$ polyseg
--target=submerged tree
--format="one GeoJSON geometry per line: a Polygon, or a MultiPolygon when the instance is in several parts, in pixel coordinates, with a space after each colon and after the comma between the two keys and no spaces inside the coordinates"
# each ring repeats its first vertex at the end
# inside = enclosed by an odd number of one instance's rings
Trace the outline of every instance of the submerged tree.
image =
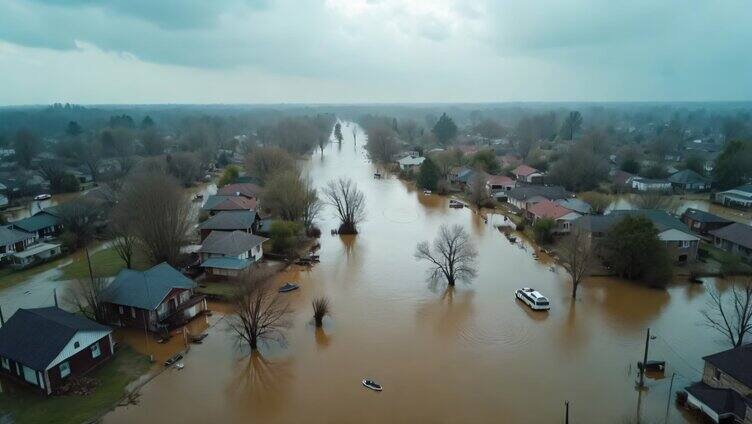
{"type": "Polygon", "coordinates": [[[399,150],[395,133],[392,129],[381,127],[371,128],[367,133],[368,138],[366,146],[370,159],[377,163],[390,163],[399,150]]]}
{"type": "Polygon", "coordinates": [[[745,282],[732,282],[730,289],[725,294],[715,288],[708,289],[709,300],[708,307],[702,313],[706,324],[723,335],[734,348],[742,346],[745,336],[752,332],[752,281],[745,282]]]}
{"type": "Polygon", "coordinates": [[[340,143],[343,141],[343,135],[341,129],[341,124],[342,123],[338,122],[335,124],[334,131],[334,135],[336,140],[340,143]]]}
{"type": "Polygon", "coordinates": [[[665,286],[670,280],[672,276],[672,267],[670,255],[664,242],[659,239],[657,230],[651,221],[642,216],[626,216],[614,225],[604,238],[601,251],[606,262],[612,266],[617,275],[630,279],[642,279],[655,286],[665,286]]]}
{"type": "Polygon", "coordinates": [[[338,232],[341,234],[357,234],[357,226],[365,217],[365,195],[358,188],[355,182],[349,178],[338,178],[340,179],[330,181],[324,190],[324,194],[328,203],[335,208],[341,223],[338,232]]]}
{"type": "Polygon", "coordinates": [[[107,280],[103,278],[84,278],[75,280],[73,287],[69,290],[69,301],[74,304],[80,313],[92,320],[102,323],[106,322],[106,311],[104,305],[104,293],[107,286],[107,280]]]}
{"type": "Polygon", "coordinates": [[[328,298],[324,296],[316,298],[312,301],[312,305],[314,313],[314,319],[316,327],[322,327],[323,323],[323,319],[326,315],[330,314],[330,303],[328,298]]]}
{"type": "Polygon", "coordinates": [[[576,298],[578,286],[589,273],[592,267],[594,258],[594,247],[588,233],[579,226],[575,226],[572,230],[570,234],[565,237],[561,245],[562,255],[562,265],[569,274],[572,281],[572,299],[576,298]]]}
{"type": "Polygon", "coordinates": [[[258,349],[259,342],[275,341],[285,342],[284,330],[290,327],[291,323],[289,318],[291,311],[288,303],[284,301],[272,284],[271,272],[265,269],[257,268],[243,274],[237,283],[235,291],[231,297],[232,313],[227,320],[229,327],[237,336],[241,342],[247,344],[253,352],[258,349]]]}
{"type": "Polygon", "coordinates": [[[486,206],[491,200],[490,194],[486,186],[485,174],[477,170],[470,184],[470,189],[469,196],[472,203],[479,208],[486,206]]]}
{"type": "Polygon", "coordinates": [[[662,210],[673,213],[678,206],[676,200],[671,196],[659,191],[648,191],[641,194],[636,194],[631,197],[632,203],[640,209],[658,210],[662,210]]]}
{"type": "Polygon", "coordinates": [[[460,224],[452,226],[442,225],[439,230],[439,234],[432,244],[427,241],[421,242],[417,245],[415,256],[417,260],[425,260],[431,263],[431,279],[437,280],[443,277],[449,286],[454,286],[456,281],[468,280],[473,278],[476,274],[475,263],[477,255],[477,250],[470,240],[469,235],[460,224]]]}
{"type": "Polygon", "coordinates": [[[295,169],[275,173],[267,182],[262,195],[262,203],[275,215],[286,221],[301,221],[306,228],[310,227],[322,208],[322,204],[310,178],[302,175],[295,169]]]}

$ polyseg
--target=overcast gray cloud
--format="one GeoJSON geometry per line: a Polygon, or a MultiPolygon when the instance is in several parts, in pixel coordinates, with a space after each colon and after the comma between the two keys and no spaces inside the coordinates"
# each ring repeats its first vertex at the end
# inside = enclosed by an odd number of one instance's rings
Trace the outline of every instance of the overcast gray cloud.
{"type": "Polygon", "coordinates": [[[0,91],[0,103],[45,103],[58,100],[88,103],[129,102],[324,102],[566,100],[747,100],[752,96],[752,57],[748,54],[752,8],[743,0],[685,2],[678,0],[620,2],[597,0],[539,1],[449,0],[68,0],[3,0],[0,4],[0,83],[13,81],[0,91]]]}

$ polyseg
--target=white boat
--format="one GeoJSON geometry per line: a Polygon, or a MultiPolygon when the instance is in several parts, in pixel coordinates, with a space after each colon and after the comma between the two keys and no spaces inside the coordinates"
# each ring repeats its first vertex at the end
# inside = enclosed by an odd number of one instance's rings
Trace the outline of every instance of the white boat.
{"type": "Polygon", "coordinates": [[[431,190],[424,190],[423,193],[425,195],[430,195],[432,194],[431,190]]]}
{"type": "Polygon", "coordinates": [[[174,365],[174,367],[178,370],[182,370],[184,368],[184,364],[181,362],[179,362],[174,365]]]}
{"type": "Polygon", "coordinates": [[[515,297],[530,307],[531,309],[540,311],[549,310],[550,308],[550,303],[548,299],[539,292],[531,288],[525,288],[516,290],[515,297]]]}
{"type": "Polygon", "coordinates": [[[290,282],[289,282],[287,283],[286,283],[277,290],[281,293],[288,292],[298,289],[299,287],[298,285],[290,282]]]}
{"type": "Polygon", "coordinates": [[[363,379],[362,382],[363,386],[375,391],[382,391],[382,386],[374,381],[369,379],[363,379]]]}
{"type": "Polygon", "coordinates": [[[42,201],[51,199],[53,197],[49,194],[40,194],[34,197],[35,202],[36,201],[42,201]]]}

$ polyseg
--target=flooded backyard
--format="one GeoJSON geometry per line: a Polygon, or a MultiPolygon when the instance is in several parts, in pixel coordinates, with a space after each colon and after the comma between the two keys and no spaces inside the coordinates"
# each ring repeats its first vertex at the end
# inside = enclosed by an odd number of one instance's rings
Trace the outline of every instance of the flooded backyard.
{"type": "MultiPolygon", "coordinates": [[[[191,346],[182,370],[169,369],[143,387],[138,404],[119,408],[102,418],[104,423],[175,422],[185,423],[226,422],[317,423],[346,422],[486,422],[537,423],[563,422],[565,400],[570,402],[572,423],[613,423],[640,416],[647,422],[663,422],[666,415],[671,375],[675,372],[674,391],[700,379],[701,357],[726,348],[722,339],[702,324],[701,313],[707,299],[703,285],[675,285],[664,292],[602,277],[582,283],[576,303],[570,300],[571,286],[563,270],[532,259],[532,250],[513,245],[493,226],[504,221],[500,214],[484,218],[468,208],[451,210],[445,197],[426,195],[396,178],[373,179],[374,167],[365,157],[362,132],[353,143],[351,128],[344,128],[345,141],[315,153],[305,166],[316,185],[323,186],[329,179],[345,176],[354,179],[367,198],[368,214],[358,236],[331,236],[328,231],[338,224],[331,210],[326,208],[321,218],[321,263],[311,268],[295,268],[277,276],[279,281],[298,281],[302,289],[287,294],[296,315],[284,346],[270,345],[251,356],[238,346],[223,321],[223,304],[212,304],[213,316],[191,323],[190,332],[210,331],[203,344],[191,346]],[[467,229],[479,250],[477,278],[452,290],[426,281],[427,265],[413,258],[416,243],[434,238],[441,224],[459,224],[467,229]],[[635,363],[641,360],[648,326],[656,337],[650,344],[651,358],[669,361],[665,379],[647,379],[648,389],[637,395],[635,363]],[[551,312],[533,312],[513,298],[515,289],[531,285],[551,298],[551,312]],[[323,295],[330,297],[333,313],[317,331],[312,323],[311,299],[323,295]],[[371,377],[385,387],[379,394],[366,389],[359,382],[371,377]]],[[[182,347],[182,338],[174,337],[168,345],[146,344],[141,331],[120,331],[117,339],[161,360],[182,347]]],[[[689,422],[670,399],[668,423],[689,422]]]]}

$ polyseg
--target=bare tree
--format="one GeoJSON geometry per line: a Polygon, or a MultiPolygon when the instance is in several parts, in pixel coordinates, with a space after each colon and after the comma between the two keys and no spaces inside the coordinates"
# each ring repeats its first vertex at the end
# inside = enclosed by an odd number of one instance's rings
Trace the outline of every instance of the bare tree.
{"type": "Polygon", "coordinates": [[[596,214],[603,214],[610,205],[612,201],[611,197],[606,194],[595,192],[585,192],[580,195],[581,199],[587,203],[591,206],[591,211],[596,214]]]}
{"type": "Polygon", "coordinates": [[[357,234],[357,226],[365,217],[365,197],[362,191],[360,191],[354,181],[349,178],[338,178],[340,179],[329,181],[324,191],[328,204],[334,206],[340,218],[341,223],[339,230],[339,234],[357,234]]]}
{"type": "Polygon", "coordinates": [[[70,302],[75,305],[79,312],[88,318],[101,323],[106,322],[106,312],[103,303],[103,295],[107,286],[107,280],[103,278],[86,278],[75,280],[73,287],[70,288],[68,293],[70,302]]]}
{"type": "Polygon", "coordinates": [[[476,207],[480,208],[486,205],[490,202],[490,195],[486,187],[485,179],[486,174],[480,171],[476,171],[470,185],[470,192],[469,194],[470,200],[476,207]]]}
{"type": "Polygon", "coordinates": [[[319,297],[312,300],[312,305],[314,313],[314,319],[316,327],[322,327],[323,323],[323,318],[330,313],[330,303],[328,297],[319,297]]]}
{"type": "Polygon", "coordinates": [[[415,256],[417,260],[427,260],[432,264],[431,273],[431,278],[437,280],[444,276],[449,286],[454,286],[457,280],[468,280],[476,276],[475,262],[477,255],[477,250],[470,240],[469,235],[460,224],[452,226],[442,225],[437,236],[432,245],[427,241],[421,242],[417,245],[415,256]]]}
{"type": "Polygon", "coordinates": [[[124,214],[136,237],[147,253],[153,263],[167,262],[174,266],[178,264],[181,247],[186,244],[193,220],[191,205],[191,201],[173,177],[156,172],[137,173],[130,177],[123,187],[120,200],[114,212],[124,214]]]}
{"type": "Polygon", "coordinates": [[[642,209],[663,210],[669,212],[674,212],[678,206],[677,203],[673,197],[659,191],[649,191],[642,194],[632,195],[632,203],[639,208],[642,209]]]}
{"type": "Polygon", "coordinates": [[[267,182],[262,197],[263,204],[275,215],[287,221],[302,221],[306,228],[310,227],[322,208],[317,192],[309,178],[302,175],[296,169],[276,172],[267,182]]]}
{"type": "Polygon", "coordinates": [[[295,168],[295,162],[291,155],[282,148],[274,147],[259,147],[252,150],[249,154],[246,160],[246,169],[249,175],[256,177],[259,181],[263,183],[270,178],[273,173],[286,170],[291,170],[295,168]]]}
{"type": "Polygon", "coordinates": [[[61,204],[58,208],[59,215],[64,231],[64,239],[67,239],[69,246],[75,248],[86,247],[95,237],[95,228],[96,220],[100,218],[102,210],[92,201],[82,198],[61,204]]]}
{"type": "Polygon", "coordinates": [[[389,163],[398,152],[399,147],[396,139],[396,135],[392,129],[381,127],[377,127],[367,131],[368,138],[366,146],[370,159],[375,162],[380,163],[389,163]]]}
{"type": "Polygon", "coordinates": [[[291,323],[289,317],[291,313],[288,303],[284,301],[272,285],[271,272],[264,269],[257,268],[243,274],[239,280],[231,301],[233,313],[227,320],[230,328],[242,342],[248,345],[252,351],[257,350],[259,342],[273,341],[284,342],[284,330],[290,327],[291,323]]]}
{"type": "Polygon", "coordinates": [[[39,172],[43,178],[45,178],[49,182],[51,190],[56,193],[62,191],[63,179],[66,174],[65,168],[63,164],[60,160],[46,160],[39,164],[39,172]]]}
{"type": "Polygon", "coordinates": [[[567,237],[562,241],[561,250],[563,260],[562,265],[569,274],[572,281],[572,299],[576,298],[578,287],[580,283],[589,273],[593,265],[594,253],[593,245],[588,233],[580,227],[575,226],[567,237]]]}
{"type": "Polygon", "coordinates": [[[707,325],[725,336],[733,347],[740,347],[743,343],[745,336],[752,332],[752,282],[748,281],[742,282],[734,281],[726,294],[713,287],[708,289],[709,300],[707,309],[703,310],[702,314],[707,325]]]}
{"type": "Polygon", "coordinates": [[[112,245],[114,249],[125,264],[128,269],[132,268],[133,264],[133,257],[138,239],[136,235],[135,226],[131,220],[129,214],[125,212],[122,208],[116,208],[113,212],[110,218],[109,234],[112,239],[112,245]]]}

